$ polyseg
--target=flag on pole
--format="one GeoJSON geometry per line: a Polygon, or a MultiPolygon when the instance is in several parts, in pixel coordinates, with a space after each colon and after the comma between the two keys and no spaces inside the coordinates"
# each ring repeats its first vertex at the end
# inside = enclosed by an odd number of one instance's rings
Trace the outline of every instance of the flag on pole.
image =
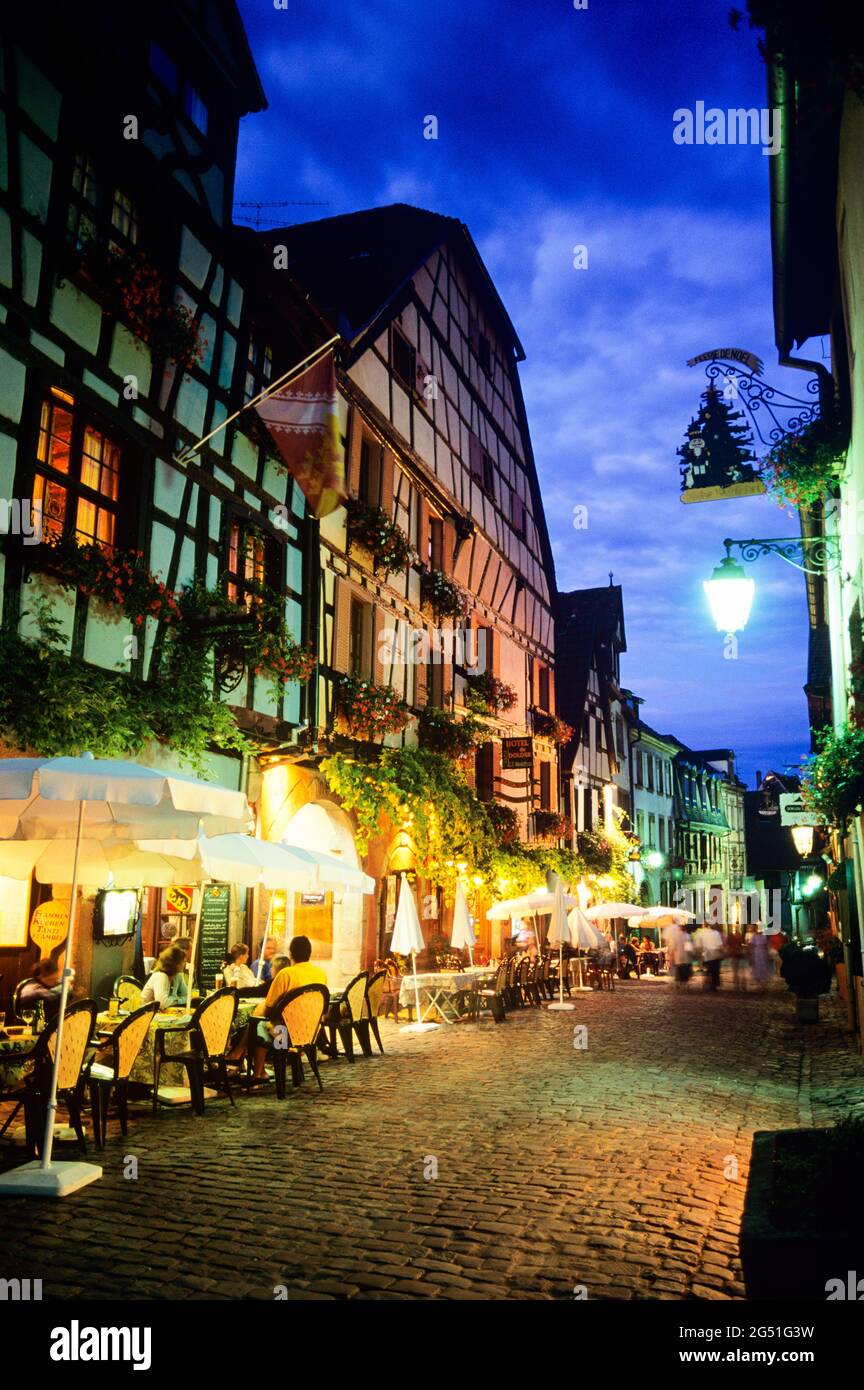
{"type": "Polygon", "coordinates": [[[340,433],[334,354],[330,352],[300,375],[268,396],[254,408],[268,430],[286,467],[299,484],[314,515],[320,519],[335,510],[347,497],[344,454],[340,433]]]}

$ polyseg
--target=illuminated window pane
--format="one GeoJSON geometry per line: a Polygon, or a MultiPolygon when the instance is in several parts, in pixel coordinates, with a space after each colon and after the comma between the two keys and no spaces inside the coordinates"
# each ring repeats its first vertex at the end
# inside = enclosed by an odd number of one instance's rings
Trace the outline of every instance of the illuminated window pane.
{"type": "Polygon", "coordinates": [[[65,487],[37,473],[34,479],[31,524],[36,527],[39,508],[41,512],[42,537],[44,541],[56,540],[62,535],[67,507],[67,491],[65,487]]]}
{"type": "Polygon", "coordinates": [[[137,243],[139,226],[137,210],[131,198],[120,190],[115,189],[112,210],[112,225],[130,242],[137,243]]]}

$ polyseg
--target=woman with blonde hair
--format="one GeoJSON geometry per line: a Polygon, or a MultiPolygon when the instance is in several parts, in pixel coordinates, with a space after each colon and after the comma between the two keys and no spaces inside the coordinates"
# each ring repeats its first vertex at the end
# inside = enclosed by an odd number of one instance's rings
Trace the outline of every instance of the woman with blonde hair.
{"type": "Polygon", "coordinates": [[[145,1004],[154,1000],[158,1002],[161,1010],[185,1004],[187,995],[186,984],[183,973],[186,962],[185,952],[175,944],[164,949],[157,959],[152,973],[144,985],[141,995],[141,1003],[145,1004]]]}

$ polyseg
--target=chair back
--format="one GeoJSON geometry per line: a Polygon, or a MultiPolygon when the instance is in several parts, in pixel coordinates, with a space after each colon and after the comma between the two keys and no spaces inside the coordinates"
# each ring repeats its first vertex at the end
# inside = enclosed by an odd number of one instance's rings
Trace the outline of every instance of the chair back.
{"type": "Polygon", "coordinates": [[[144,986],[133,976],[119,976],[114,983],[114,995],[119,998],[126,1010],[137,1010],[141,1003],[141,993],[144,986]]]}
{"type": "Polygon", "coordinates": [[[346,987],[343,993],[343,1002],[347,1007],[351,1021],[360,1020],[363,1016],[368,977],[368,971],[363,971],[353,978],[346,987]]]}
{"type": "Polygon", "coordinates": [[[147,1037],[154,1015],[159,1012],[159,1005],[156,1000],[135,1010],[115,1030],[112,1039],[114,1058],[114,1071],[116,1080],[124,1080],[128,1078],[147,1037]]]}
{"type": "Polygon", "coordinates": [[[20,995],[25,986],[35,982],[35,977],[27,977],[19,982],[14,989],[12,997],[12,1014],[17,1022],[23,1022],[20,1016],[19,1009],[19,1001],[20,995]]]}
{"type": "Polygon", "coordinates": [[[369,977],[366,988],[366,998],[364,1008],[364,1017],[375,1018],[379,1016],[383,1004],[387,974],[387,970],[381,970],[374,973],[369,977]]]}
{"type": "Polygon", "coordinates": [[[507,981],[508,966],[506,962],[502,962],[498,967],[496,972],[494,988],[497,996],[503,995],[507,981]]]}
{"type": "Polygon", "coordinates": [[[280,1017],[287,1031],[289,1047],[296,1048],[312,1046],[317,1039],[323,1017],[329,1005],[329,989],[324,985],[312,983],[287,992],[276,1002],[273,1012],[280,1017]]]}
{"type": "MultiPolygon", "coordinates": [[[[68,1007],[64,1016],[57,1084],[58,1092],[73,1091],[79,1082],[87,1049],[94,1029],[98,1006],[94,1000],[86,999],[77,1002],[68,1007]]],[[[36,1065],[39,1087],[47,1089],[49,1084],[56,1050],[56,1038],[59,1018],[49,1024],[40,1037],[36,1065]]]]}
{"type": "Polygon", "coordinates": [[[527,956],[519,963],[516,980],[520,988],[524,988],[527,984],[532,966],[531,960],[527,956]]]}
{"type": "Polygon", "coordinates": [[[217,1058],[223,1055],[227,1047],[238,1004],[236,992],[228,987],[217,991],[199,1004],[195,1010],[189,1029],[196,1031],[201,1040],[205,1058],[217,1058]]]}
{"type": "Polygon", "coordinates": [[[506,963],[506,984],[509,989],[515,987],[518,962],[515,955],[510,957],[506,963]]]}

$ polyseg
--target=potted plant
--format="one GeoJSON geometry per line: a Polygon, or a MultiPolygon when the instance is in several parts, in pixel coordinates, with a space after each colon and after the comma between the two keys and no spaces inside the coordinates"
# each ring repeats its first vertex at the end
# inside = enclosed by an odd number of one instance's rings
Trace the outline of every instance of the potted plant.
{"type": "Polygon", "coordinates": [[[469,609],[469,602],[467,594],[458,584],[441,570],[423,570],[421,577],[421,601],[430,608],[437,619],[448,617],[459,620],[467,616],[469,609]]]}
{"type": "Polygon", "coordinates": [[[829,1128],[758,1132],[754,1135],[740,1237],[740,1251],[747,1299],[830,1301],[847,1296],[845,1287],[851,1270],[863,1274],[864,1217],[858,1202],[838,1202],[838,1184],[852,1183],[864,1164],[864,1119],[848,1118],[829,1128]]]}
{"type": "Polygon", "coordinates": [[[418,736],[421,747],[460,760],[469,759],[473,754],[480,726],[470,716],[460,720],[453,714],[438,707],[428,706],[421,710],[418,719],[418,736]]]}
{"type": "Polygon", "coordinates": [[[797,509],[822,502],[832,495],[843,473],[848,434],[836,411],[832,410],[783,435],[771,448],[763,463],[762,470],[770,491],[783,505],[797,509]]]}
{"type": "Polygon", "coordinates": [[[561,745],[569,743],[573,736],[575,731],[567,722],[552,714],[540,710],[534,709],[532,713],[533,732],[538,736],[548,738],[561,745]]]}
{"type": "Polygon", "coordinates": [[[819,1021],[819,995],[829,992],[833,975],[833,967],[831,961],[820,954],[815,946],[802,947],[795,943],[790,943],[780,948],[781,974],[791,992],[795,994],[797,1003],[797,1016],[799,1023],[815,1023],[819,1021]]]}
{"type": "Polygon", "coordinates": [[[804,760],[804,775],[802,785],[802,795],[808,808],[818,813],[828,825],[843,828],[864,801],[864,729],[855,725],[847,725],[838,731],[828,728],[822,730],[816,735],[818,751],[804,760]]]}
{"type": "Polygon", "coordinates": [[[516,690],[512,686],[487,671],[475,674],[468,673],[465,678],[466,682],[465,704],[471,712],[482,715],[493,715],[512,709],[518,698],[516,690]]]}
{"type": "Polygon", "coordinates": [[[355,545],[366,551],[372,558],[374,572],[382,571],[386,575],[392,572],[403,571],[409,566],[417,563],[418,557],[407,536],[382,508],[352,498],[347,501],[347,537],[349,545],[355,545]]]}
{"type": "Polygon", "coordinates": [[[410,715],[408,707],[390,686],[382,686],[350,676],[342,676],[337,693],[338,719],[349,736],[358,739],[376,739],[389,734],[400,733],[406,728],[410,715]]]}

